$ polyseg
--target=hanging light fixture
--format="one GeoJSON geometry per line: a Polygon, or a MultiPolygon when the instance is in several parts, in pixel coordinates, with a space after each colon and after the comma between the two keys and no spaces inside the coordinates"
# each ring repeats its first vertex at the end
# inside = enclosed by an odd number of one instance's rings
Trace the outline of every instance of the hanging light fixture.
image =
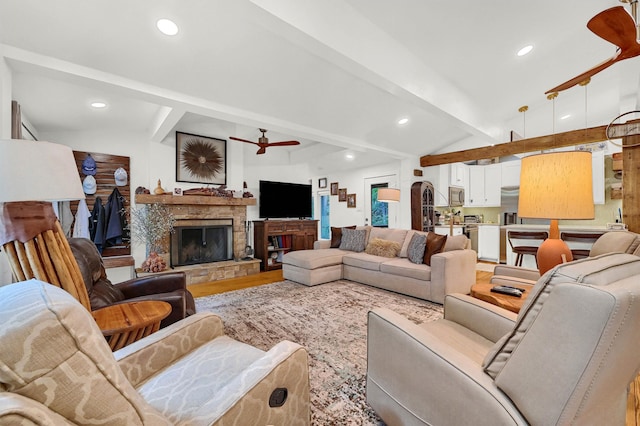
{"type": "Polygon", "coordinates": [[[526,105],[522,106],[517,110],[523,115],[523,138],[526,138],[526,111],[528,110],[528,106],[526,105]]]}

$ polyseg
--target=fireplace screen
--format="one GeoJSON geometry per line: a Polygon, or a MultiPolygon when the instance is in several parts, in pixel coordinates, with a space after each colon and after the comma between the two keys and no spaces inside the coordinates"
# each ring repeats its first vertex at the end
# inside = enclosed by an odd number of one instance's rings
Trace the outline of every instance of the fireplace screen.
{"type": "Polygon", "coordinates": [[[181,221],[174,228],[174,232],[171,236],[171,266],[181,266],[224,261],[233,259],[233,219],[216,219],[212,220],[181,221]]]}

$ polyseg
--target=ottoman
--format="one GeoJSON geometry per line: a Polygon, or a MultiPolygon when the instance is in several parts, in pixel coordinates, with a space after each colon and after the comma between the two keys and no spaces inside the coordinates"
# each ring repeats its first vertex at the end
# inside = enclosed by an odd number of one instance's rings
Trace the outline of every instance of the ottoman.
{"type": "Polygon", "coordinates": [[[337,280],[342,279],[342,260],[343,256],[352,252],[333,248],[325,249],[303,250],[287,252],[283,257],[283,278],[289,280],[309,286],[313,286],[337,280]]]}

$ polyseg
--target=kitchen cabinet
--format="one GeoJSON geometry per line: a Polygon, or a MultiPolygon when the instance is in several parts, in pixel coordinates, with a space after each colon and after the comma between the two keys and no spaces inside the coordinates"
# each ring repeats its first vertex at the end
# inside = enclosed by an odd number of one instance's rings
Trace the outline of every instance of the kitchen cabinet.
{"type": "Polygon", "coordinates": [[[501,187],[519,187],[520,183],[521,160],[516,160],[512,161],[501,163],[501,187]]]}
{"type": "Polygon", "coordinates": [[[466,207],[485,207],[500,206],[500,190],[502,185],[501,180],[501,166],[500,163],[483,166],[468,166],[469,182],[467,201],[466,207]]]}
{"type": "Polygon", "coordinates": [[[454,186],[463,187],[466,185],[467,177],[467,168],[468,166],[463,163],[453,163],[448,165],[450,169],[450,180],[449,182],[450,186],[454,186]]]}
{"type": "MultiPolygon", "coordinates": [[[[444,226],[437,226],[433,229],[436,234],[443,235],[450,235],[450,227],[451,226],[448,225],[444,226]]],[[[459,225],[454,225],[453,230],[453,235],[462,235],[463,233],[463,226],[459,225]]]]}
{"type": "Polygon", "coordinates": [[[593,192],[594,204],[605,204],[605,178],[604,155],[604,151],[598,151],[592,153],[592,168],[593,188],[593,192]]]}
{"type": "Polygon", "coordinates": [[[434,188],[435,202],[435,206],[449,206],[449,186],[466,187],[467,177],[467,170],[468,166],[463,163],[455,163],[423,168],[423,178],[431,183],[434,188]]]}
{"type": "Polygon", "coordinates": [[[478,225],[478,259],[498,263],[500,259],[500,227],[497,225],[485,225],[478,225]]]}

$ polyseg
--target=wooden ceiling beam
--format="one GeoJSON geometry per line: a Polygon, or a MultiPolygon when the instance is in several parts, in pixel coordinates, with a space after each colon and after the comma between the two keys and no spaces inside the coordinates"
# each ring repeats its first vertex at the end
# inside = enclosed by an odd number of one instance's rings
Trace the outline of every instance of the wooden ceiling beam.
{"type": "Polygon", "coordinates": [[[492,146],[472,149],[441,154],[427,155],[420,158],[420,166],[425,167],[451,163],[471,161],[538,151],[603,141],[607,139],[605,132],[607,125],[537,137],[499,144],[492,146]]]}

